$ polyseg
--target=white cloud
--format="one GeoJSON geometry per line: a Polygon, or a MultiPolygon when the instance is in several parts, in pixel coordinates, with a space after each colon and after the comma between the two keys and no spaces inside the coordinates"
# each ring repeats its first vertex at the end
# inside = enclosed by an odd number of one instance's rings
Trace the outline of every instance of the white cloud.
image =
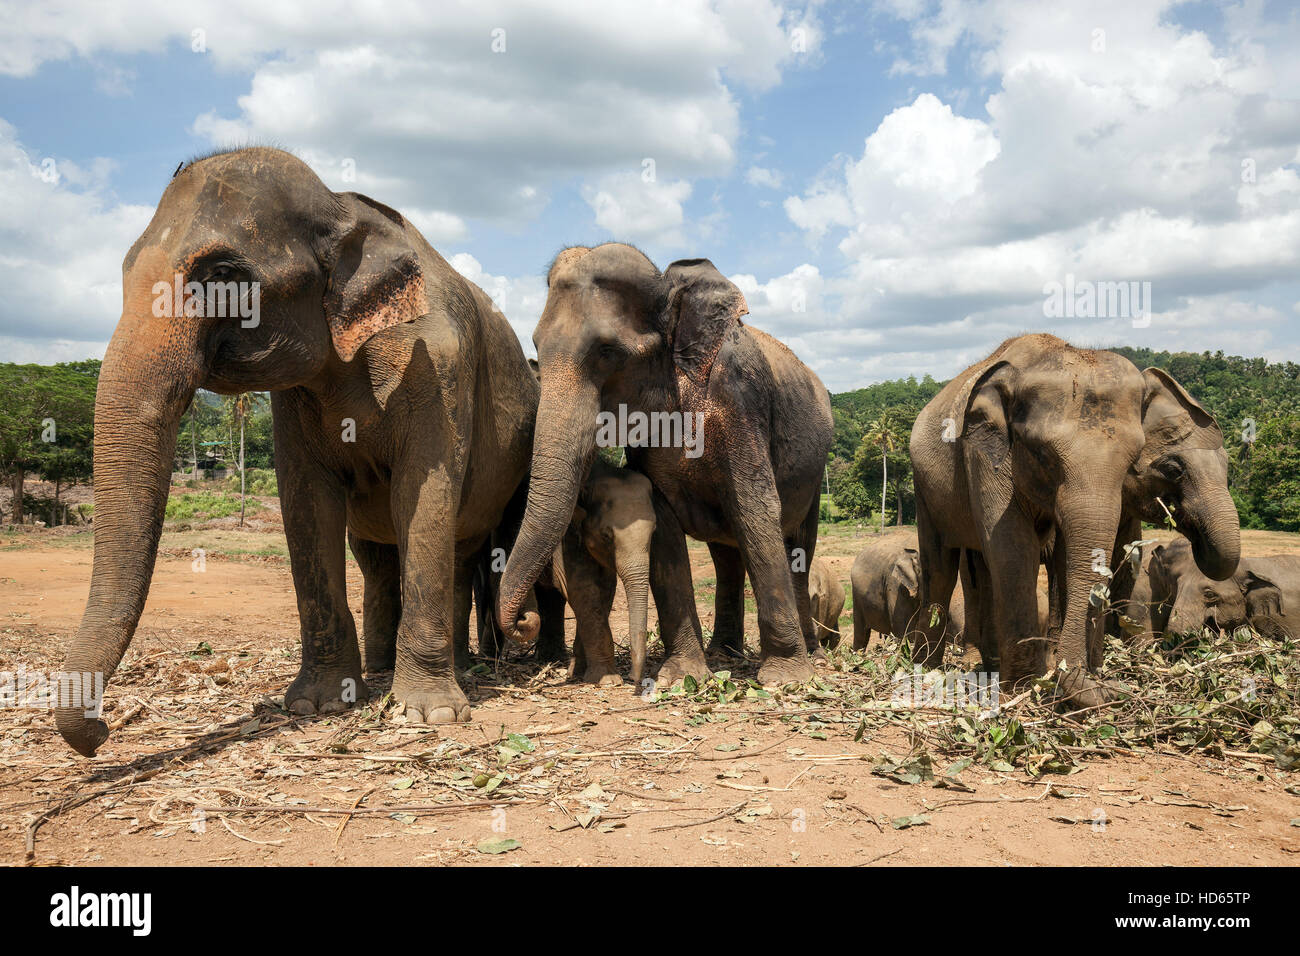
{"type": "Polygon", "coordinates": [[[779,171],[754,165],[745,172],[745,181],[751,185],[775,189],[781,188],[784,179],[779,171]]]}
{"type": "Polygon", "coordinates": [[[151,207],[116,204],[103,186],[112,167],[106,160],[95,160],[87,168],[55,157],[34,156],[17,140],[13,126],[0,119],[0,194],[6,198],[0,205],[0,285],[5,291],[0,309],[0,353],[50,361],[49,356],[79,358],[102,353],[121,309],[121,260],[153,214],[151,207]]]}
{"type": "Polygon", "coordinates": [[[596,184],[583,186],[583,197],[594,212],[596,225],[606,230],[615,238],[633,241],[652,241],[662,246],[674,247],[683,245],[684,237],[681,228],[685,219],[682,205],[691,194],[691,183],[682,180],[661,182],[656,178],[649,181],[639,172],[625,172],[602,177],[596,184]]]}

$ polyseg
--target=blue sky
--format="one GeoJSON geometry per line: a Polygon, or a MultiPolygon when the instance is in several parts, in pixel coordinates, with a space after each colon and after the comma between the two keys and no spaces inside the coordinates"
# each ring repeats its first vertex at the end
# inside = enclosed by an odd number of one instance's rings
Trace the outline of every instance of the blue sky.
{"type": "Polygon", "coordinates": [[[177,163],[195,153],[248,140],[282,145],[306,159],[331,188],[363,191],[402,210],[455,266],[490,292],[527,344],[546,295],[541,272],[559,247],[614,238],[636,241],[658,262],[707,255],[746,292],[752,322],[783,338],[836,391],[906,374],[949,376],[1015,333],[1045,328],[1083,345],[1129,344],[1300,359],[1300,63],[1300,22],[1292,5],[1116,2],[1068,6],[1016,1],[777,4],[774,0],[576,1],[545,3],[390,4],[359,19],[353,3],[57,3],[6,9],[0,47],[0,280],[10,292],[0,303],[0,360],[53,361],[100,355],[120,313],[120,259],[143,227],[177,163]],[[1044,314],[1044,286],[1071,276],[1082,282],[1151,282],[1150,324],[1126,314],[1057,319],[1044,314]]]}

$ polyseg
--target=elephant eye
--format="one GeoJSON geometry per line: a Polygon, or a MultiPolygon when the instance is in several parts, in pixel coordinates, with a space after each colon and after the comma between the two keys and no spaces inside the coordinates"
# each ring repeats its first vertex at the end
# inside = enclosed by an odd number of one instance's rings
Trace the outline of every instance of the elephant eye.
{"type": "Polygon", "coordinates": [[[1206,589],[1203,596],[1207,605],[1219,604],[1219,596],[1213,590],[1206,589]]]}
{"type": "Polygon", "coordinates": [[[204,282],[224,282],[236,280],[238,273],[237,265],[228,261],[218,261],[209,266],[204,273],[204,282]]]}
{"type": "Polygon", "coordinates": [[[605,361],[614,361],[618,359],[620,355],[620,350],[614,346],[606,344],[601,346],[598,353],[600,358],[605,361]]]}
{"type": "Polygon", "coordinates": [[[1178,480],[1184,475],[1184,468],[1182,462],[1175,458],[1169,458],[1159,463],[1158,468],[1161,473],[1167,478],[1171,480],[1178,480]]]}

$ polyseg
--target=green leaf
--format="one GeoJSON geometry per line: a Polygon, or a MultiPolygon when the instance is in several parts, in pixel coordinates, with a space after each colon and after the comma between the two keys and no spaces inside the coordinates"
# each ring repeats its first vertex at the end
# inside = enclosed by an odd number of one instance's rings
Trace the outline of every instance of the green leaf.
{"type": "Polygon", "coordinates": [[[501,854],[515,850],[523,846],[520,842],[512,838],[507,838],[499,841],[484,841],[478,844],[476,849],[479,853],[492,855],[501,854]]]}

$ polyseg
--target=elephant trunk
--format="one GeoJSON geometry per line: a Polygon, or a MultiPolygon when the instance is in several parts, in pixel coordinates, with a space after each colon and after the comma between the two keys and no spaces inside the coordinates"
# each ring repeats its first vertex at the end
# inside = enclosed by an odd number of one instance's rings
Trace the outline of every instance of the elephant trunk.
{"type": "Polygon", "coordinates": [[[55,712],[56,726],[67,743],[81,755],[91,757],[108,737],[108,727],[99,717],[102,689],[122,659],[137,626],[148,594],[164,517],[179,421],[194,395],[202,370],[194,355],[192,336],[178,321],[163,328],[158,321],[124,319],[118,325],[103,362],[95,401],[94,468],[94,553],[90,591],[79,630],[66,655],[61,682],[79,683],[83,689],[77,700],[60,700],[55,712]],[[96,690],[93,700],[84,693],[87,679],[96,690]],[[178,372],[177,363],[189,360],[189,364],[178,372]]]}
{"type": "Polygon", "coordinates": [[[624,587],[628,606],[629,640],[631,663],[631,679],[636,688],[640,688],[645,666],[648,622],[648,602],[650,575],[648,554],[626,555],[616,552],[615,558],[616,572],[624,587]]]}
{"type": "Polygon", "coordinates": [[[1182,506],[1176,517],[1180,531],[1190,540],[1197,566],[1206,577],[1216,581],[1226,580],[1236,573],[1240,556],[1240,530],[1237,510],[1225,483],[1202,479],[1190,487],[1182,496],[1182,506]]]}
{"type": "MultiPolygon", "coordinates": [[[[1099,573],[1102,568],[1110,565],[1122,508],[1121,495],[1099,496],[1093,483],[1091,488],[1063,486],[1057,500],[1073,503],[1059,515],[1062,534],[1065,605],[1057,649],[1057,667],[1063,662],[1071,670],[1092,670],[1100,665],[1107,605],[1097,593],[1098,586],[1108,586],[1109,580],[1099,573]]],[[[1036,605],[1033,611],[1035,624],[1038,616],[1036,605]]],[[[1119,480],[1109,484],[1116,488],[1120,486],[1119,480]]]]}
{"type": "Polygon", "coordinates": [[[520,613],[530,589],[553,554],[572,520],[577,499],[594,455],[598,394],[592,388],[575,395],[571,390],[563,393],[544,385],[537,415],[527,504],[520,531],[509,557],[502,581],[497,617],[504,633],[516,642],[529,643],[536,637],[538,631],[521,625],[520,613]]]}

